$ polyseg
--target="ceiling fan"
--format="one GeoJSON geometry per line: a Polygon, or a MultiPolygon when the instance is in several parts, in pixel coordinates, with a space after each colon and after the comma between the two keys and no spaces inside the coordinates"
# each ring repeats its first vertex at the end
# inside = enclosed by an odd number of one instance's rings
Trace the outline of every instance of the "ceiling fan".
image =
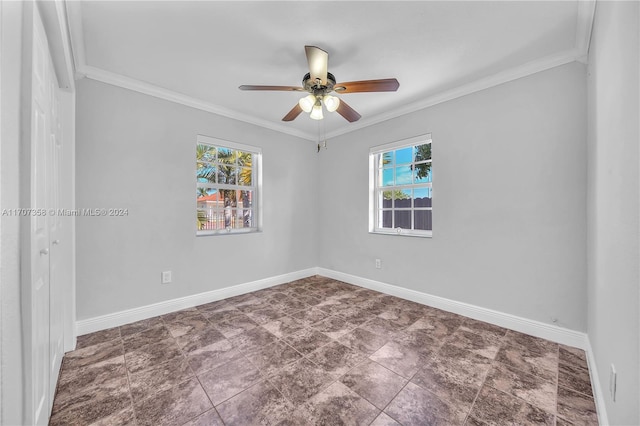
{"type": "Polygon", "coordinates": [[[291,86],[243,85],[239,86],[239,90],[286,91],[310,92],[304,97],[283,117],[282,121],[293,121],[302,111],[310,113],[310,118],[318,120],[323,119],[322,104],[330,113],[335,111],[350,122],[355,122],[362,116],[342,100],[335,96],[330,95],[331,91],[341,94],[364,92],[385,92],[396,91],[400,84],[395,78],[372,80],[367,80],[337,83],[334,75],[328,72],[328,53],[315,46],[305,46],[305,50],[310,72],[303,77],[302,87],[291,86]]]}

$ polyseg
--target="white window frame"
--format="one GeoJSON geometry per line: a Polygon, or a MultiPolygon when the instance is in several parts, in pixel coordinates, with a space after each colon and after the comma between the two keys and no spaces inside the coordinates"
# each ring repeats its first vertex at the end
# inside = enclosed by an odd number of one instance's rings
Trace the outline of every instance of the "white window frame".
{"type": "MultiPolygon", "coordinates": [[[[377,234],[395,235],[421,237],[432,237],[432,230],[422,230],[395,228],[384,228],[380,225],[382,220],[380,216],[382,209],[378,207],[377,198],[378,191],[383,189],[393,191],[405,189],[423,188],[428,187],[433,195],[433,182],[415,183],[398,185],[383,187],[378,183],[381,182],[379,175],[381,169],[378,164],[381,155],[387,152],[432,142],[431,134],[425,134],[370,148],[369,155],[369,232],[377,234]]],[[[413,224],[414,216],[414,206],[412,205],[410,209],[413,224]]],[[[432,210],[432,207],[426,207],[419,210],[432,210]]],[[[395,212],[395,207],[390,210],[395,212]]]]}
{"type": "MultiPolygon", "coordinates": [[[[256,233],[262,231],[262,152],[261,148],[202,135],[197,135],[196,150],[198,145],[206,145],[213,146],[217,148],[225,148],[252,153],[252,178],[250,186],[234,184],[205,183],[199,182],[196,176],[196,189],[203,187],[207,188],[215,188],[219,190],[235,190],[252,191],[252,219],[253,227],[249,228],[226,228],[211,230],[201,230],[196,227],[196,236],[222,235],[237,234],[256,233]]],[[[194,161],[196,169],[194,175],[197,175],[197,161],[194,161]]],[[[198,209],[197,202],[196,201],[195,211],[197,215],[198,209]]]]}

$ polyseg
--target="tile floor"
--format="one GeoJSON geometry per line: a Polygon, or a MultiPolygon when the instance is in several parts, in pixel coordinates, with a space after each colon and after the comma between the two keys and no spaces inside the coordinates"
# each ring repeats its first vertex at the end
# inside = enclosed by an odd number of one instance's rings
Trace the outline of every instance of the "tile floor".
{"type": "Polygon", "coordinates": [[[583,351],[323,277],[317,276],[80,337],[76,350],[65,355],[54,404],[50,425],[344,425],[455,425],[598,424],[585,355],[583,351]]]}

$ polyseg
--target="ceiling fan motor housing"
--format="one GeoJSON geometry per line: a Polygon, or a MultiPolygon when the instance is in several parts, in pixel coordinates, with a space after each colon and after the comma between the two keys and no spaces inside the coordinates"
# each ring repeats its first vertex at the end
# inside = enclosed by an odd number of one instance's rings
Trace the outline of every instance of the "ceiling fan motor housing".
{"type": "Polygon", "coordinates": [[[315,81],[311,79],[310,73],[305,74],[302,81],[304,89],[308,92],[317,96],[322,96],[332,92],[336,83],[336,80],[333,74],[327,72],[326,84],[324,86],[318,79],[315,81]]]}
{"type": "Polygon", "coordinates": [[[330,113],[335,111],[349,122],[354,122],[361,118],[360,114],[336,96],[328,95],[335,90],[336,94],[366,92],[383,92],[396,91],[400,85],[395,78],[343,82],[336,86],[335,76],[328,72],[328,53],[315,46],[305,46],[305,52],[310,72],[305,74],[302,80],[302,87],[290,86],[258,85],[240,85],[239,90],[298,91],[305,91],[310,94],[305,96],[283,117],[282,121],[293,121],[302,112],[309,112],[312,119],[323,119],[322,113],[323,105],[330,113]]]}

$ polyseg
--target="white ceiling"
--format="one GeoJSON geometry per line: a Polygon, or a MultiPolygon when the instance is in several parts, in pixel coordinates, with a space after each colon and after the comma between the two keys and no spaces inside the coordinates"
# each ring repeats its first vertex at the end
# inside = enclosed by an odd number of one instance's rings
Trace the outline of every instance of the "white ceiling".
{"type": "Polygon", "coordinates": [[[361,1],[347,2],[308,1],[304,2],[133,1],[67,1],[67,10],[76,71],[78,75],[118,85],[312,140],[340,134],[452,98],[585,57],[593,14],[593,2],[575,1],[483,1],[461,2],[444,1],[378,2],[361,1]],[[245,92],[237,88],[243,84],[300,86],[303,75],[308,71],[303,45],[315,45],[329,52],[329,71],[334,74],[338,82],[395,77],[401,82],[398,92],[344,94],[339,96],[362,115],[361,121],[349,123],[336,113],[325,113],[325,119],[318,123],[302,113],[293,123],[280,121],[302,95],[296,92],[245,92]]]}

